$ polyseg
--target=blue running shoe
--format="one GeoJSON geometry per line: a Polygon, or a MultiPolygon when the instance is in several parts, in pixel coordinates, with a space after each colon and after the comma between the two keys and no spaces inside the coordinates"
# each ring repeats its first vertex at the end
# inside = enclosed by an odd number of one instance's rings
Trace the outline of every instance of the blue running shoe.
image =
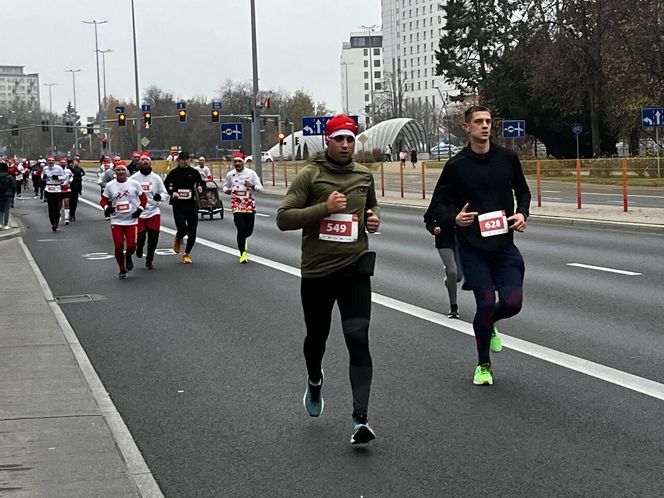
{"type": "Polygon", "coordinates": [[[304,406],[308,414],[312,417],[317,417],[321,415],[324,407],[324,400],[322,395],[323,373],[321,371],[321,380],[319,385],[312,385],[307,378],[307,387],[303,399],[304,406]]]}
{"type": "Polygon", "coordinates": [[[362,415],[354,417],[353,424],[353,433],[351,437],[351,444],[366,444],[376,438],[376,436],[373,430],[369,425],[366,415],[362,415]]]}

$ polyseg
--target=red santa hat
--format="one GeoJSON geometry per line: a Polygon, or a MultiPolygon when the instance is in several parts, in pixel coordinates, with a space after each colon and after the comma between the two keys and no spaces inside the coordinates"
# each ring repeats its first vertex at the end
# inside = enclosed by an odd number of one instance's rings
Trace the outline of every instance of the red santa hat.
{"type": "Polygon", "coordinates": [[[338,136],[346,135],[347,136],[355,137],[357,133],[357,125],[353,119],[345,115],[338,115],[327,121],[325,135],[328,140],[338,136]]]}
{"type": "Polygon", "coordinates": [[[233,161],[238,160],[240,160],[244,162],[245,156],[244,154],[240,152],[237,152],[233,154],[232,159],[233,161]]]}

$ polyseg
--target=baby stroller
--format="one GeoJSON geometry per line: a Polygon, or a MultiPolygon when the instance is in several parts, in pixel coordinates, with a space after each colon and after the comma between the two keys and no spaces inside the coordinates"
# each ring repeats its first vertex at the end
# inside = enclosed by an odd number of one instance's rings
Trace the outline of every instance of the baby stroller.
{"type": "Polygon", "coordinates": [[[206,186],[203,190],[203,192],[198,195],[198,211],[201,215],[201,219],[204,219],[205,215],[209,215],[209,218],[212,220],[215,214],[219,213],[222,220],[224,217],[224,208],[219,192],[217,183],[212,180],[206,181],[206,186]]]}

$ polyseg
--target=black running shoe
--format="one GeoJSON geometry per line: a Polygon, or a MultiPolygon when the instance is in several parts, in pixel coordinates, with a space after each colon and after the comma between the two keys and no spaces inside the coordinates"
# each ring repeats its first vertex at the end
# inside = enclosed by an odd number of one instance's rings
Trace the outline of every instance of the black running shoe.
{"type": "Polygon", "coordinates": [[[132,271],[134,266],[133,263],[131,256],[132,255],[126,255],[126,265],[127,271],[132,271]]]}
{"type": "Polygon", "coordinates": [[[146,269],[151,270],[155,269],[154,268],[154,264],[153,266],[152,262],[148,262],[146,261],[145,265],[146,269]]]}
{"type": "Polygon", "coordinates": [[[450,309],[447,315],[448,318],[457,319],[459,318],[458,305],[454,304],[456,305],[451,305],[450,309]]]}
{"type": "Polygon", "coordinates": [[[366,415],[360,415],[353,418],[353,433],[351,437],[351,444],[366,444],[376,438],[376,436],[373,430],[369,425],[366,415]]]}

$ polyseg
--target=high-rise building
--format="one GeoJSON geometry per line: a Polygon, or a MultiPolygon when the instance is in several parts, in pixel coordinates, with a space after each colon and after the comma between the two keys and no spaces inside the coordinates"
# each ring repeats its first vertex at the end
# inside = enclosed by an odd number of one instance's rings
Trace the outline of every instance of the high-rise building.
{"type": "Polygon", "coordinates": [[[358,120],[360,124],[368,127],[372,126],[373,106],[374,99],[377,93],[383,90],[383,38],[381,32],[370,29],[365,31],[351,33],[349,41],[343,43],[341,58],[342,105],[344,113],[351,115],[358,115],[358,120]]]}
{"type": "Polygon", "coordinates": [[[31,74],[24,74],[24,66],[0,66],[0,108],[9,108],[17,106],[25,106],[30,110],[40,110],[39,84],[39,76],[37,73],[31,74]]]}
{"type": "Polygon", "coordinates": [[[385,76],[390,79],[390,86],[403,97],[405,103],[430,104],[434,107],[441,105],[440,95],[454,91],[452,87],[444,82],[443,77],[435,75],[436,61],[435,55],[445,22],[443,15],[442,0],[381,0],[382,11],[383,56],[385,76]]]}

